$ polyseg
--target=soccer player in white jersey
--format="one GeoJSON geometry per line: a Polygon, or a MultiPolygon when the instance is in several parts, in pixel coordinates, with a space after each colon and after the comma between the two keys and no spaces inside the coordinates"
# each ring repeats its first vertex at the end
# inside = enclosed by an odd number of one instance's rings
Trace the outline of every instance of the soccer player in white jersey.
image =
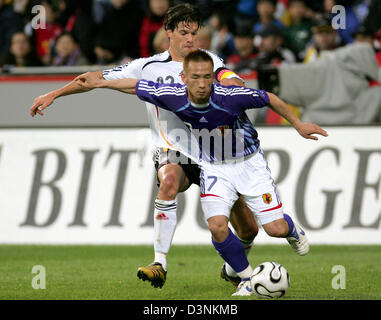
{"type": "Polygon", "coordinates": [[[252,291],[249,284],[252,270],[240,241],[231,231],[228,226],[231,209],[239,194],[243,195],[248,206],[254,213],[266,232],[271,234],[274,228],[278,229],[276,236],[286,238],[293,247],[301,254],[307,254],[309,246],[304,232],[292,219],[289,215],[285,214],[268,166],[260,147],[257,131],[251,122],[241,114],[247,109],[264,107],[271,104],[276,111],[290,121],[301,136],[308,139],[318,139],[312,134],[328,135],[323,129],[315,124],[300,121],[292,112],[285,102],[274,95],[265,91],[234,86],[229,87],[213,84],[213,61],[207,53],[201,50],[191,51],[185,58],[182,77],[185,84],[161,84],[146,80],[126,79],[110,81],[94,79],[95,83],[88,83],[94,80],[86,76],[78,78],[78,82],[86,87],[104,87],[123,91],[127,93],[136,93],[141,100],[153,103],[159,107],[173,112],[181,120],[188,123],[191,133],[197,132],[197,147],[198,161],[201,167],[201,199],[203,210],[211,232],[213,245],[221,256],[236,272],[242,280],[235,295],[251,295],[252,291]],[[219,145],[213,131],[224,129],[219,145]],[[235,145],[227,143],[232,140],[235,145]],[[210,143],[204,143],[205,138],[210,143]]]}
{"type": "MultiPolygon", "coordinates": [[[[174,128],[184,128],[184,123],[177,118],[174,114],[166,110],[160,109],[147,102],[147,111],[154,144],[158,148],[155,166],[156,166],[159,183],[159,192],[155,201],[154,220],[154,262],[147,266],[138,268],[138,278],[149,280],[154,287],[162,287],[166,281],[167,257],[175,230],[176,224],[177,193],[185,191],[193,183],[199,184],[200,171],[197,164],[192,164],[177,163],[178,155],[175,150],[173,138],[166,134],[174,128]],[[165,213],[166,220],[159,220],[165,213]]],[[[143,78],[164,83],[181,82],[182,62],[185,55],[194,49],[194,38],[201,24],[201,15],[197,9],[187,4],[180,4],[168,10],[165,20],[165,26],[170,42],[169,51],[147,58],[137,59],[128,64],[117,67],[113,69],[89,73],[101,79],[143,78]]],[[[251,212],[247,207],[243,199],[239,198],[233,207],[230,221],[248,254],[258,230],[256,223],[251,212]]],[[[50,105],[59,97],[88,91],[73,81],[63,87],[36,98],[31,109],[31,114],[43,114],[43,110],[50,105]]],[[[214,63],[218,81],[225,85],[244,85],[237,75],[224,68],[223,62],[215,55],[210,53],[214,63]]],[[[241,280],[228,264],[224,264],[221,271],[221,277],[237,286],[241,280]]]]}

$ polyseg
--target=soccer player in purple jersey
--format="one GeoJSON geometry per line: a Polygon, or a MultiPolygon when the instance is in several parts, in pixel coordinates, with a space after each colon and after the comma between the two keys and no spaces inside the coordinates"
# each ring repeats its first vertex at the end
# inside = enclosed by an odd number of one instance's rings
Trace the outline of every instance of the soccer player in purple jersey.
{"type": "MultiPolygon", "coordinates": [[[[176,162],[178,152],[169,144],[170,136],[160,131],[160,122],[166,123],[168,127],[184,126],[183,122],[178,119],[174,114],[166,110],[158,108],[146,102],[147,114],[152,136],[152,143],[156,148],[154,162],[157,174],[159,191],[154,202],[154,225],[153,229],[154,259],[152,264],[139,267],[137,275],[140,279],[147,280],[155,287],[162,287],[166,281],[167,273],[167,257],[175,231],[177,222],[177,202],[176,197],[178,193],[186,191],[193,183],[200,185],[200,169],[196,163],[182,162],[176,162]],[[164,213],[167,219],[161,219],[164,213]]],[[[190,4],[180,4],[170,8],[167,12],[164,23],[164,27],[169,38],[169,49],[162,53],[146,58],[136,59],[130,63],[106,70],[87,73],[86,75],[108,80],[128,78],[136,78],[169,83],[181,82],[182,63],[186,54],[194,50],[194,39],[201,25],[202,17],[198,9],[190,4]]],[[[233,206],[230,221],[247,253],[249,252],[253,241],[259,230],[251,212],[241,196],[233,206]]],[[[35,99],[31,110],[31,115],[43,115],[43,110],[48,107],[59,97],[89,91],[81,87],[76,81],[72,81],[63,87],[40,96],[35,99]]],[[[234,73],[226,69],[221,59],[212,53],[208,52],[213,58],[217,81],[225,85],[243,85],[242,80],[234,73]]],[[[228,264],[224,264],[221,270],[221,278],[231,282],[235,286],[239,285],[240,279],[228,264]]]]}
{"type": "Polygon", "coordinates": [[[218,152],[219,145],[210,144],[208,149],[199,149],[199,161],[201,168],[201,197],[202,207],[212,235],[212,241],[218,253],[235,271],[242,280],[234,295],[251,295],[252,291],[248,282],[252,271],[241,242],[231,231],[228,226],[230,211],[239,194],[243,195],[246,203],[266,231],[270,236],[286,238],[295,251],[302,256],[309,252],[309,245],[304,231],[283,211],[281,202],[259,143],[257,131],[245,115],[244,110],[251,108],[260,108],[270,105],[291,123],[301,136],[307,139],[317,140],[316,133],[326,137],[328,133],[316,124],[303,122],[294,115],[285,102],[273,94],[265,91],[235,86],[225,86],[214,84],[213,61],[208,54],[201,50],[197,50],[190,53],[185,57],[182,78],[185,85],[177,84],[161,84],[150,81],[134,79],[127,79],[107,81],[85,76],[78,77],[76,81],[85,88],[95,88],[100,87],[114,89],[137,95],[141,100],[150,102],[175,113],[183,122],[188,124],[190,131],[206,129],[206,131],[197,131],[197,135],[202,132],[201,139],[211,139],[208,133],[218,129],[225,139],[224,129],[228,132],[226,136],[232,135],[235,142],[230,149],[218,152]]]}

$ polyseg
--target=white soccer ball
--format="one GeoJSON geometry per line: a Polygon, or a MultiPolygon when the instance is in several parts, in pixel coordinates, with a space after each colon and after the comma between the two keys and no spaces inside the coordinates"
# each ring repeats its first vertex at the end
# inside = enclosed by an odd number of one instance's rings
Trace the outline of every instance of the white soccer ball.
{"type": "Polygon", "coordinates": [[[289,287],[290,282],[290,278],[288,273],[286,269],[280,264],[276,262],[263,262],[255,268],[250,278],[251,285],[254,292],[258,297],[263,298],[277,298],[281,297],[285,294],[289,287]]]}

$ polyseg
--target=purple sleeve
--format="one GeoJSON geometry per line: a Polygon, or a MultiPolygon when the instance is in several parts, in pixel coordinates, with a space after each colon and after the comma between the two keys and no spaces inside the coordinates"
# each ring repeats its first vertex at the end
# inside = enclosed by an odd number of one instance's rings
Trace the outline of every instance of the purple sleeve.
{"type": "Polygon", "coordinates": [[[269,105],[270,100],[268,95],[266,91],[238,86],[223,86],[218,84],[214,86],[214,96],[215,102],[219,105],[224,106],[224,110],[230,110],[234,114],[239,115],[247,109],[260,108],[264,107],[269,105]]]}
{"type": "Polygon", "coordinates": [[[228,87],[220,86],[216,88],[216,93],[220,94],[220,97],[224,100],[224,104],[230,109],[234,110],[238,114],[243,113],[246,109],[261,108],[269,105],[269,97],[266,91],[262,90],[255,89],[236,86],[230,86],[228,87]]]}
{"type": "Polygon", "coordinates": [[[262,90],[247,88],[248,89],[247,94],[237,95],[236,96],[239,101],[238,105],[239,105],[242,111],[243,111],[247,109],[260,108],[265,107],[269,105],[269,97],[266,91],[262,90]]]}
{"type": "Polygon", "coordinates": [[[264,90],[254,89],[250,89],[253,91],[251,99],[252,105],[247,108],[260,108],[268,106],[270,104],[270,100],[268,95],[266,91],[264,90]]]}
{"type": "Polygon", "coordinates": [[[171,110],[171,105],[168,100],[170,100],[164,94],[160,94],[165,88],[166,85],[144,80],[139,80],[136,85],[136,94],[140,100],[151,103],[159,107],[167,110],[171,110]]]}

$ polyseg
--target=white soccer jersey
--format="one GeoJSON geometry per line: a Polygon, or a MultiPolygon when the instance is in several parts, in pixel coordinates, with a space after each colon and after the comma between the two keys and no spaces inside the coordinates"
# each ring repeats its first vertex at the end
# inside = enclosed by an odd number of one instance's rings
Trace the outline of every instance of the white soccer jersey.
{"type": "MultiPolygon", "coordinates": [[[[183,63],[172,60],[168,50],[164,52],[147,58],[137,59],[127,64],[103,71],[103,75],[104,79],[109,80],[131,78],[143,79],[161,83],[182,83],[181,75],[183,68],[183,63]]],[[[146,103],[148,118],[152,134],[153,144],[157,147],[163,147],[181,151],[186,155],[197,161],[197,155],[193,156],[188,154],[188,141],[185,139],[178,139],[180,130],[189,133],[189,129],[185,125],[175,114],[171,112],[158,107],[150,103],[146,103]]],[[[223,61],[213,53],[207,51],[212,58],[214,63],[214,70],[224,67],[223,61]]]]}

